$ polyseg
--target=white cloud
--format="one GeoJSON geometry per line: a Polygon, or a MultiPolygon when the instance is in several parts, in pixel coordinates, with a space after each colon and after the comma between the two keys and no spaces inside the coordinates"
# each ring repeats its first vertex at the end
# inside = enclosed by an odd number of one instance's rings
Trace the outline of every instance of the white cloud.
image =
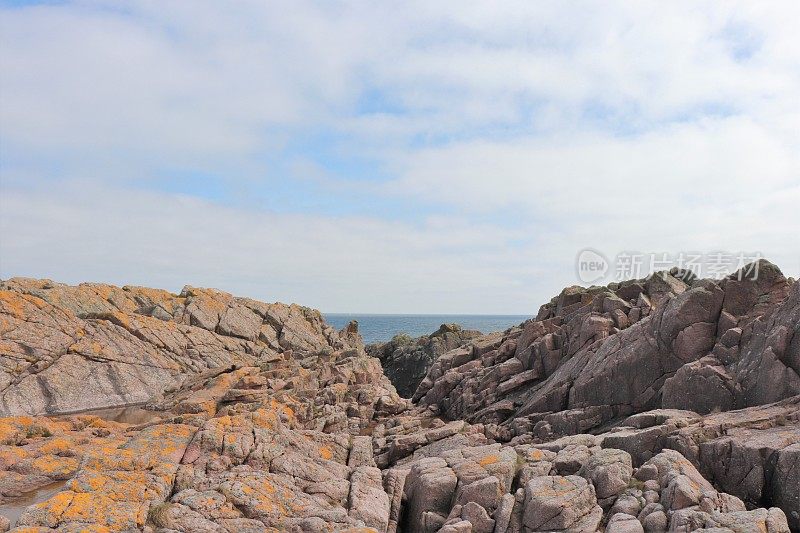
{"type": "Polygon", "coordinates": [[[110,145],[143,152],[240,155],[261,146],[264,131],[280,125],[336,125],[348,115],[360,91],[374,86],[399,99],[413,113],[422,114],[412,132],[439,131],[459,134],[486,121],[516,122],[520,98],[529,98],[555,109],[553,121],[578,120],[582,105],[597,103],[630,111],[624,119],[637,123],[690,112],[710,103],[723,103],[745,112],[767,101],[796,95],[799,55],[787,20],[800,9],[790,1],[767,10],[729,3],[707,4],[705,9],[653,2],[588,4],[570,9],[523,2],[499,10],[493,3],[417,5],[383,8],[370,3],[317,6],[299,1],[281,9],[259,2],[238,2],[236,8],[216,2],[175,3],[132,2],[122,11],[117,4],[87,3],[5,11],[3,19],[4,122],[10,139],[50,148],[80,145],[87,149],[110,145]],[[741,26],[762,37],[749,61],[738,63],[730,52],[728,28],[741,26]]]}
{"type": "Polygon", "coordinates": [[[0,227],[3,274],[53,278],[72,283],[88,281],[151,285],[178,291],[183,284],[217,287],[271,301],[294,301],[329,311],[399,312],[423,309],[429,312],[510,312],[499,302],[513,301],[513,310],[535,312],[537,304],[530,296],[517,296],[520,287],[515,254],[503,245],[518,234],[452,217],[423,220],[416,224],[389,222],[360,217],[333,218],[308,214],[290,215],[251,212],[227,208],[188,197],[100,187],[71,182],[55,189],[4,193],[0,227]]]}
{"type": "Polygon", "coordinates": [[[800,269],[795,242],[800,223],[794,208],[800,195],[800,52],[795,33],[800,7],[797,2],[613,2],[573,4],[530,2],[291,3],[279,6],[254,0],[234,3],[89,0],[0,10],[0,193],[0,275],[45,275],[68,281],[95,279],[177,287],[184,282],[220,286],[236,292],[297,301],[333,310],[382,311],[534,312],[539,303],[573,280],[572,261],[577,250],[587,245],[606,251],[761,250],[795,276],[800,269]],[[280,185],[309,187],[342,203],[348,216],[316,211],[290,198],[279,214],[221,198],[211,201],[159,192],[172,171],[190,170],[225,176],[225,186],[244,199],[280,185]],[[371,180],[326,166],[311,153],[318,134],[341,161],[368,157],[389,179],[371,180]],[[373,198],[376,208],[364,211],[351,197],[373,198]],[[305,153],[289,149],[306,142],[305,153]]]}
{"type": "Polygon", "coordinates": [[[417,151],[404,158],[403,178],[389,185],[393,192],[415,194],[468,205],[474,210],[493,210],[510,206],[535,208],[537,212],[550,217],[564,216],[571,211],[580,218],[591,217],[592,207],[614,206],[624,210],[650,191],[663,199],[676,201],[679,209],[693,202],[728,205],[740,201],[747,201],[778,188],[797,184],[795,177],[800,169],[800,152],[796,143],[788,143],[746,118],[730,118],[675,125],[633,137],[620,138],[594,134],[543,139],[527,138],[511,141],[480,140],[417,151]],[[457,195],[440,194],[446,190],[457,191],[457,195]]]}

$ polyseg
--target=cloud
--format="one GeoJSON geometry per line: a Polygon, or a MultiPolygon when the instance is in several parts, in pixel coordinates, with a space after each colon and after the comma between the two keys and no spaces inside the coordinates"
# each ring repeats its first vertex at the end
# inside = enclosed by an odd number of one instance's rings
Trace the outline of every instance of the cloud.
{"type": "MultiPolygon", "coordinates": [[[[148,192],[112,189],[72,182],[54,189],[4,193],[1,227],[3,255],[0,264],[4,274],[54,278],[73,283],[92,280],[124,284],[152,285],[178,291],[185,284],[217,287],[271,301],[294,301],[332,311],[352,310],[398,312],[420,309],[441,313],[470,312],[502,313],[506,308],[491,300],[476,306],[475,297],[512,298],[520,289],[512,251],[505,246],[517,234],[457,218],[434,218],[413,224],[354,217],[333,218],[308,214],[280,214],[232,209],[189,197],[148,192]]],[[[533,312],[536,304],[530,297],[515,298],[515,308],[533,312]]]]}
{"type": "Polygon", "coordinates": [[[747,118],[734,118],[679,124],[633,137],[620,138],[594,134],[552,139],[525,138],[502,142],[483,140],[452,144],[416,151],[405,159],[401,178],[387,186],[395,193],[404,193],[436,198],[443,202],[453,201],[476,210],[494,210],[507,207],[528,207],[550,217],[562,216],[570,210],[591,217],[592,207],[631,207],[649,191],[677,202],[678,209],[700,203],[729,205],[752,199],[761,193],[797,184],[793,178],[800,168],[796,143],[789,143],[747,118]],[[457,191],[456,195],[439,194],[448,189],[457,191]]]}
{"type": "Polygon", "coordinates": [[[795,276],[800,270],[795,242],[800,223],[794,212],[800,185],[800,54],[793,22],[800,17],[796,2],[629,3],[411,2],[401,4],[293,2],[280,7],[259,1],[170,3],[87,0],[0,7],[0,275],[44,275],[67,281],[103,280],[165,286],[176,291],[185,281],[273,299],[293,300],[337,311],[480,312],[532,312],[563,285],[575,282],[572,266],[576,252],[589,245],[611,255],[622,250],[662,251],[701,250],[763,251],[795,276]]]}

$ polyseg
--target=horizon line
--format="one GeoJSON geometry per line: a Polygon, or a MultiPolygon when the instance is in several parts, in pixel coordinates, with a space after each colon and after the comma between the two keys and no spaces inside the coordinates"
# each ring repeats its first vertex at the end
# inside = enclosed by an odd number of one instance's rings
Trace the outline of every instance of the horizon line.
{"type": "Polygon", "coordinates": [[[525,313],[449,313],[385,313],[363,312],[327,312],[319,310],[324,315],[343,315],[354,316],[358,315],[367,316],[427,316],[431,317],[444,316],[462,316],[466,317],[471,316],[483,316],[512,317],[522,317],[533,316],[525,313]]]}

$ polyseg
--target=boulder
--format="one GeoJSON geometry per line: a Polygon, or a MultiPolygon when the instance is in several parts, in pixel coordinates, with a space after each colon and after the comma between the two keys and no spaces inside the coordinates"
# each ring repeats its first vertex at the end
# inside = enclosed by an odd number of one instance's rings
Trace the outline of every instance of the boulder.
{"type": "Polygon", "coordinates": [[[602,509],[598,506],[593,487],[583,478],[576,476],[542,476],[530,480],[525,487],[525,497],[523,521],[525,526],[532,531],[595,531],[602,518],[602,509]]]}
{"type": "Polygon", "coordinates": [[[456,475],[448,465],[446,461],[440,458],[424,458],[415,463],[406,479],[405,488],[407,502],[407,508],[405,512],[407,527],[413,531],[426,531],[423,515],[427,512],[436,512],[447,516],[450,510],[458,479],[456,475]]]}
{"type": "Polygon", "coordinates": [[[629,485],[633,471],[631,457],[628,453],[622,450],[602,449],[591,455],[581,469],[578,474],[586,478],[594,486],[597,498],[603,500],[616,497],[629,485]]]}
{"type": "Polygon", "coordinates": [[[617,533],[644,533],[644,528],[641,522],[634,516],[622,513],[618,513],[611,516],[606,527],[606,531],[617,533]]]}

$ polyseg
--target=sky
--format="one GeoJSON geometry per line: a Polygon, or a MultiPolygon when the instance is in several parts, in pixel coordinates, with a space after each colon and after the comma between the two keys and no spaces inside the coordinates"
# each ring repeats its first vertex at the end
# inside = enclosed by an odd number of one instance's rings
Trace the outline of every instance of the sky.
{"type": "Polygon", "coordinates": [[[800,3],[793,1],[635,1],[373,2],[104,0],[32,2],[0,1],[0,278],[27,276],[72,283],[88,281],[161,287],[178,293],[185,284],[212,287],[268,301],[296,302],[330,312],[532,314],[565,286],[576,284],[576,256],[589,247],[615,263],[619,254],[739,253],[764,255],[793,277],[800,274],[800,44],[797,37],[800,3]]]}

